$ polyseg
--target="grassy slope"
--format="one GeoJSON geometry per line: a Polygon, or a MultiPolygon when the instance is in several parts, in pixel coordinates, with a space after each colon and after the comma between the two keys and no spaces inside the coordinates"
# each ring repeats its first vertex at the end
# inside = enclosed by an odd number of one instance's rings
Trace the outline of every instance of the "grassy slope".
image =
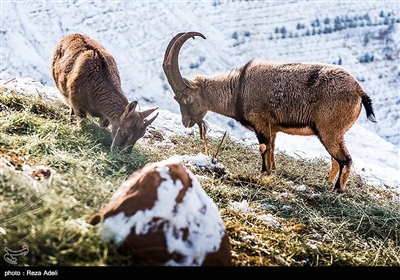
{"type": "MultiPolygon", "coordinates": [[[[139,265],[135,261],[120,255],[111,246],[100,239],[93,227],[87,224],[91,216],[104,205],[126,177],[149,162],[161,160],[174,155],[196,154],[204,151],[204,145],[197,135],[173,136],[168,145],[161,141],[166,136],[151,128],[147,137],[140,140],[130,155],[121,155],[110,149],[111,140],[109,131],[98,126],[95,120],[91,119],[70,125],[68,117],[68,109],[60,101],[49,100],[44,97],[28,96],[0,90],[0,246],[16,250],[25,244],[29,246],[29,254],[18,258],[18,263],[24,265],[139,265]]],[[[400,266],[400,204],[393,199],[393,193],[366,185],[357,174],[352,173],[345,193],[340,195],[331,192],[332,187],[326,179],[330,164],[321,159],[295,159],[282,153],[276,155],[277,171],[272,175],[263,179],[259,178],[260,160],[257,149],[241,146],[228,137],[224,141],[216,159],[225,166],[225,171],[200,169],[192,170],[208,194],[218,206],[231,240],[234,266],[324,266],[329,265],[362,266],[400,266]],[[249,212],[235,210],[231,203],[245,201],[249,204],[249,212]]],[[[221,139],[209,139],[210,148],[214,154],[221,139]]]]}

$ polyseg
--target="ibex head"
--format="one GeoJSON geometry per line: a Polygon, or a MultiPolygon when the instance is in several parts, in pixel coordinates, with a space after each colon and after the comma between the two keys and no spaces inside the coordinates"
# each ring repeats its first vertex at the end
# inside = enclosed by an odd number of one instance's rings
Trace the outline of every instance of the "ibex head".
{"type": "Polygon", "coordinates": [[[200,125],[203,121],[203,117],[207,114],[207,110],[203,104],[201,93],[202,89],[196,81],[196,79],[190,80],[182,77],[179,68],[178,58],[181,47],[190,37],[194,39],[196,35],[205,39],[207,38],[204,35],[198,32],[178,33],[170,42],[166,50],[163,64],[163,68],[169,83],[174,92],[174,98],[179,104],[182,117],[182,124],[186,127],[191,127],[196,123],[200,125]]]}
{"type": "Polygon", "coordinates": [[[140,139],[144,135],[148,126],[155,120],[158,115],[158,113],[153,117],[149,120],[145,119],[147,117],[156,110],[159,108],[155,107],[141,112],[136,111],[137,101],[131,101],[126,107],[117,124],[112,124],[112,134],[113,144],[120,152],[125,153],[129,153],[139,138],[140,139]]]}

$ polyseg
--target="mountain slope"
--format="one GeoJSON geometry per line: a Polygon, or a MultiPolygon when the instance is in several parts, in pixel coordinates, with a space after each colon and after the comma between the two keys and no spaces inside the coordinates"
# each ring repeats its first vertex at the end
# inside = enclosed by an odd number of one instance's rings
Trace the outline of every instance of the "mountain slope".
{"type": "MultiPolygon", "coordinates": [[[[135,266],[147,265],[117,252],[113,243],[106,242],[89,222],[92,216],[105,206],[118,188],[128,176],[149,162],[156,162],[172,157],[178,158],[193,174],[218,208],[231,242],[232,261],[234,266],[309,266],[335,266],[335,271],[340,270],[339,266],[399,266],[400,236],[400,188],[377,187],[366,183],[356,171],[351,172],[346,190],[343,194],[332,193],[332,185],[326,178],[331,162],[318,158],[295,158],[280,152],[276,155],[277,170],[270,176],[260,177],[260,163],[258,151],[229,137],[222,142],[219,138],[208,137],[214,159],[203,154],[204,144],[194,129],[183,129],[178,116],[165,111],[160,112],[159,125],[164,124],[163,128],[150,128],[147,135],[139,140],[130,154],[120,154],[110,148],[112,141],[109,129],[100,127],[95,119],[90,118],[78,123],[70,124],[68,108],[59,98],[51,98],[56,90],[29,79],[16,79],[0,87],[0,198],[1,204],[0,227],[0,246],[6,250],[30,249],[23,255],[16,255],[11,263],[9,254],[0,260],[0,271],[17,273],[31,267],[44,266],[64,277],[75,267],[90,267],[90,274],[98,273],[104,275],[105,269],[97,270],[94,266],[127,268],[127,273],[137,273],[135,266]],[[215,152],[219,141],[221,144],[217,159],[215,152]]],[[[370,133],[375,138],[367,139],[371,146],[378,142],[376,134],[370,133]]],[[[182,228],[176,228],[176,232],[182,232],[182,228]]]]}

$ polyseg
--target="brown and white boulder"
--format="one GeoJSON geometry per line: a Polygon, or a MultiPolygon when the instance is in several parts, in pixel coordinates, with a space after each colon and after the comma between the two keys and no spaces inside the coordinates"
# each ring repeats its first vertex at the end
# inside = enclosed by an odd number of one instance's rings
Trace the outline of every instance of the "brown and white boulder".
{"type": "Polygon", "coordinates": [[[192,173],[188,170],[178,161],[167,160],[160,162],[148,164],[140,170],[133,173],[128,178],[113,195],[109,203],[98,213],[92,217],[90,223],[98,227],[102,236],[109,242],[113,242],[121,253],[128,255],[149,265],[184,266],[214,266],[231,265],[231,245],[218,209],[212,199],[208,196],[192,173]]]}

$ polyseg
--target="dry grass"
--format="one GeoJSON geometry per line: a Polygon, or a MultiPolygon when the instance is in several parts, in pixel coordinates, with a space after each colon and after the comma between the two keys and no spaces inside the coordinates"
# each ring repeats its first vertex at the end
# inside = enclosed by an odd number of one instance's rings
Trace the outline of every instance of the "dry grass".
{"type": "MultiPolygon", "coordinates": [[[[110,149],[111,142],[110,131],[99,127],[93,119],[70,125],[68,118],[68,109],[60,102],[34,96],[26,96],[0,90],[0,242],[2,248],[19,249],[25,244],[29,246],[29,254],[18,259],[19,264],[34,266],[66,265],[79,266],[141,265],[135,261],[120,255],[108,244],[104,243],[88,223],[91,216],[107,203],[113,192],[130,173],[144,166],[148,162],[161,160],[173,155],[194,155],[204,151],[204,143],[197,134],[171,137],[171,143],[166,145],[162,141],[166,136],[154,129],[149,131],[149,136],[140,140],[130,155],[121,155],[110,149]]],[[[326,178],[330,165],[325,159],[303,159],[291,157],[282,152],[276,155],[277,170],[274,174],[266,178],[259,178],[260,162],[257,147],[243,147],[227,136],[219,150],[217,161],[225,166],[225,170],[196,169],[192,170],[208,194],[218,206],[232,244],[233,264],[240,266],[400,266],[400,205],[393,192],[366,185],[357,174],[352,173],[345,193],[338,195],[331,191],[332,187],[326,178]],[[248,207],[245,212],[234,207],[237,202],[248,207]]],[[[216,151],[221,139],[208,139],[212,155],[216,151]]]]}

